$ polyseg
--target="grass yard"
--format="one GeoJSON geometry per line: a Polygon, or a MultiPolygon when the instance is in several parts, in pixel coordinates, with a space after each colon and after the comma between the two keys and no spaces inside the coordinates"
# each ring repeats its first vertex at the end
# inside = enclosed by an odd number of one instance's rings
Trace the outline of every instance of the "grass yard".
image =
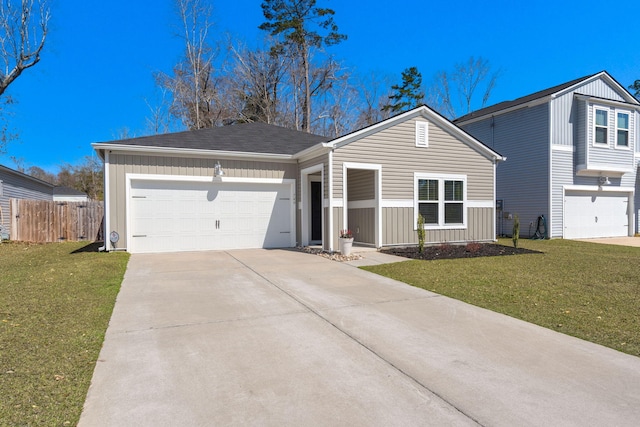
{"type": "Polygon", "coordinates": [[[21,426],[45,425],[50,426],[76,425],[78,421],[128,259],[127,253],[97,253],[94,246],[92,251],[81,251],[87,243],[29,244],[5,242],[0,245],[0,425],[21,426]]]}
{"type": "MultiPolygon", "coordinates": [[[[521,239],[518,246],[543,252],[543,254],[534,254],[433,261],[413,261],[369,267],[365,269],[406,283],[571,335],[640,357],[640,248],[629,247],[564,240],[533,241],[521,239]]],[[[498,242],[509,246],[512,241],[505,239],[498,242]]]]}

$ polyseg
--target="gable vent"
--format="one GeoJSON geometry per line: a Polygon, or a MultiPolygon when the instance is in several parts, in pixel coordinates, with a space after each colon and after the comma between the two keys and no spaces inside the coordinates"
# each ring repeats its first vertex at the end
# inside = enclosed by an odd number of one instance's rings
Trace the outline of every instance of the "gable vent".
{"type": "Polygon", "coordinates": [[[416,121],[416,139],[415,143],[416,147],[428,147],[428,122],[420,121],[416,121]]]}

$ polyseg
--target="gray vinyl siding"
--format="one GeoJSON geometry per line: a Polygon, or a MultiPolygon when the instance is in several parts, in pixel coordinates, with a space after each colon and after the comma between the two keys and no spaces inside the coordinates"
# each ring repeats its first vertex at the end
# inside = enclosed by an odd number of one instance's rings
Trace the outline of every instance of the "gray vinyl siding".
{"type": "MultiPolygon", "coordinates": [[[[553,166],[552,179],[553,184],[552,189],[552,224],[546,224],[550,227],[549,232],[549,237],[563,237],[564,231],[563,215],[564,199],[564,186],[577,184],[575,179],[573,163],[573,153],[568,151],[553,150],[552,155],[552,162],[553,166]]],[[[594,177],[590,177],[588,181],[594,181],[594,177]]]]}
{"type": "Polygon", "coordinates": [[[45,200],[53,200],[53,186],[27,177],[0,170],[0,178],[2,190],[0,197],[0,206],[1,212],[0,219],[0,223],[9,230],[11,223],[10,198],[22,199],[45,200]]]}
{"type": "MultiPolygon", "coordinates": [[[[586,149],[587,133],[586,134],[587,127],[587,108],[586,101],[575,100],[575,109],[576,113],[574,115],[574,145],[576,151],[575,156],[575,165],[586,165],[586,149]]],[[[572,166],[572,173],[573,171],[573,164],[572,166]]]]}
{"type": "Polygon", "coordinates": [[[633,122],[635,118],[635,114],[630,114],[629,133],[629,148],[616,148],[617,131],[616,126],[616,112],[622,110],[629,111],[625,109],[616,109],[591,103],[588,107],[587,134],[587,140],[584,141],[588,151],[588,165],[609,165],[615,167],[625,167],[629,169],[633,169],[635,136],[632,132],[636,125],[633,122]],[[608,146],[600,145],[593,145],[594,137],[594,110],[597,108],[603,108],[609,111],[608,116],[608,146]]]}
{"type": "Polygon", "coordinates": [[[375,200],[375,171],[369,170],[349,170],[347,179],[349,190],[347,195],[348,201],[352,201],[375,200]]]}
{"type": "MultiPolygon", "coordinates": [[[[323,155],[307,160],[300,162],[298,166],[297,187],[297,194],[301,195],[301,171],[305,169],[319,164],[323,164],[324,168],[325,180],[323,184],[324,192],[324,198],[327,199],[328,197],[328,154],[323,154],[323,155]]],[[[322,173],[318,172],[319,176],[322,173]]]]}
{"type": "Polygon", "coordinates": [[[575,128],[571,125],[577,118],[578,113],[574,99],[574,94],[580,94],[593,96],[612,100],[625,101],[618,92],[602,80],[598,79],[578,86],[556,98],[551,101],[553,103],[552,114],[552,121],[553,125],[552,134],[552,144],[570,146],[573,144],[574,138],[573,133],[575,128]]]}
{"type": "MultiPolygon", "coordinates": [[[[430,244],[490,241],[496,240],[493,231],[493,225],[495,220],[493,208],[467,208],[467,229],[441,230],[426,230],[425,237],[425,242],[430,244]]],[[[387,246],[398,245],[413,245],[418,243],[417,234],[414,228],[414,208],[382,208],[382,244],[387,246]]]]}
{"type": "MultiPolygon", "coordinates": [[[[428,147],[415,147],[415,121],[428,121],[425,117],[418,117],[392,126],[336,149],[334,156],[334,198],[343,198],[343,164],[347,162],[373,164],[381,166],[382,204],[387,200],[399,200],[412,205],[414,198],[414,173],[421,173],[455,175],[464,175],[467,179],[467,200],[488,202],[492,207],[494,200],[494,161],[445,129],[430,121],[428,129],[428,147]]],[[[390,245],[416,242],[412,207],[383,208],[381,245],[390,245]],[[401,221],[390,220],[398,212],[408,216],[401,221]]],[[[428,232],[432,242],[452,242],[472,239],[493,240],[493,220],[486,223],[475,223],[468,217],[466,230],[446,229],[428,232]]],[[[354,171],[355,183],[351,179],[353,170],[349,169],[347,197],[352,200],[375,200],[374,171],[354,171]],[[351,192],[357,194],[352,199],[351,192]]],[[[367,205],[362,213],[349,209],[348,216],[349,229],[360,227],[362,242],[375,243],[374,213],[367,205]]],[[[472,209],[467,209],[468,215],[471,216],[472,209]]],[[[492,208],[487,210],[494,213],[492,208]]]]}
{"type": "Polygon", "coordinates": [[[294,163],[242,160],[203,158],[158,156],[132,155],[121,153],[109,153],[109,193],[110,229],[106,232],[117,231],[120,237],[117,248],[126,248],[126,174],[130,173],[141,174],[196,176],[213,176],[215,163],[219,161],[225,173],[225,177],[259,178],[266,179],[297,179],[298,165],[294,163]]]}
{"type": "MultiPolygon", "coordinates": [[[[482,141],[507,158],[506,162],[500,164],[497,168],[496,198],[504,200],[504,213],[511,214],[511,218],[518,214],[521,226],[521,235],[528,236],[529,223],[535,222],[540,215],[544,215],[549,221],[549,184],[550,176],[549,153],[549,104],[544,104],[532,107],[520,109],[470,124],[460,126],[480,140],[490,134],[490,140],[482,141]]],[[[500,218],[498,230],[510,235],[514,223],[508,218],[500,218]]]]}
{"type": "Polygon", "coordinates": [[[434,123],[429,123],[429,148],[419,148],[415,146],[415,120],[411,119],[365,137],[335,150],[333,171],[334,175],[334,198],[342,198],[343,162],[355,162],[382,165],[382,199],[393,199],[413,200],[413,182],[414,172],[452,174],[463,174],[467,176],[467,196],[469,200],[493,200],[493,161],[474,149],[434,123]]]}

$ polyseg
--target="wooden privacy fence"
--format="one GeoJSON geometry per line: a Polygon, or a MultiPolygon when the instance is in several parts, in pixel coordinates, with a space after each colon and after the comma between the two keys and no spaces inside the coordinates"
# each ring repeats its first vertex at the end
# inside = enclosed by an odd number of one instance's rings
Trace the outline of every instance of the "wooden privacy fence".
{"type": "Polygon", "coordinates": [[[11,227],[10,236],[11,240],[43,243],[69,241],[92,241],[102,240],[102,223],[104,215],[103,203],[98,201],[76,202],[48,201],[20,199],[11,199],[11,227]]]}

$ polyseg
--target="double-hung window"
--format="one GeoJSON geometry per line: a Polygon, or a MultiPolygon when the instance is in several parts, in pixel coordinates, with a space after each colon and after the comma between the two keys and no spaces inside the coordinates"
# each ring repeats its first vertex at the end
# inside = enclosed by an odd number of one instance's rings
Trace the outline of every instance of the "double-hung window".
{"type": "MultiPolygon", "coordinates": [[[[424,219],[425,228],[429,229],[448,228],[466,228],[466,175],[443,175],[418,173],[414,175],[415,181],[415,204],[416,210],[424,219]]],[[[417,214],[415,220],[417,221],[417,214]]]]}
{"type": "Polygon", "coordinates": [[[595,108],[594,131],[594,144],[608,145],[608,110],[603,109],[595,108]]]}
{"type": "Polygon", "coordinates": [[[617,130],[616,139],[616,147],[623,148],[629,148],[629,113],[619,112],[617,114],[616,126],[617,130]]]}

